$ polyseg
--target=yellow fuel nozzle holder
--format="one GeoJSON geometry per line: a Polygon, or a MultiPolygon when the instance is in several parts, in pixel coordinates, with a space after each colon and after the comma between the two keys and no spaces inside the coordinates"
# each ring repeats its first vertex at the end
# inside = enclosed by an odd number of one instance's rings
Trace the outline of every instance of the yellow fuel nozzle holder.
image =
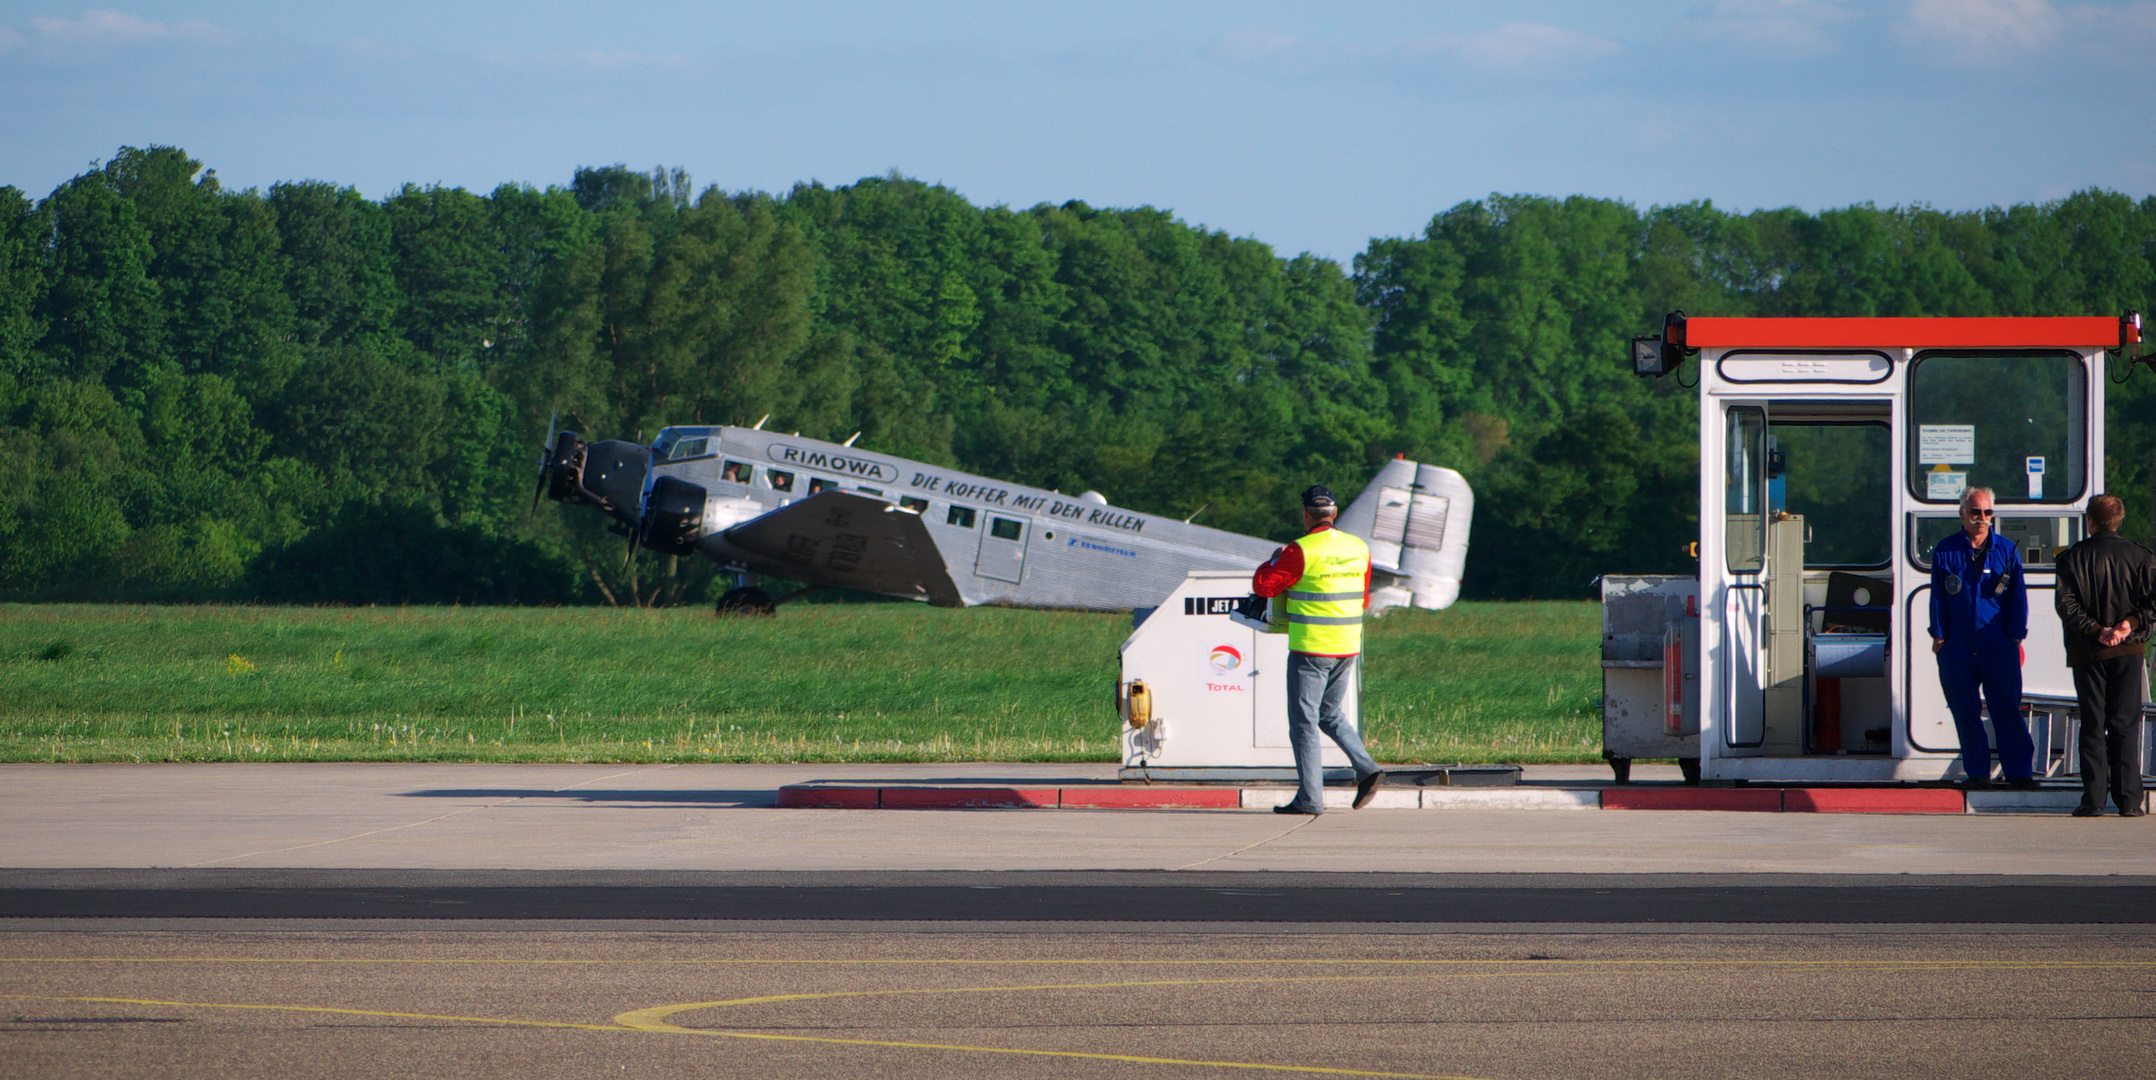
{"type": "Polygon", "coordinates": [[[1150,692],[1143,680],[1133,680],[1128,684],[1125,701],[1125,717],[1131,728],[1141,728],[1151,721],[1151,697],[1150,692]]]}

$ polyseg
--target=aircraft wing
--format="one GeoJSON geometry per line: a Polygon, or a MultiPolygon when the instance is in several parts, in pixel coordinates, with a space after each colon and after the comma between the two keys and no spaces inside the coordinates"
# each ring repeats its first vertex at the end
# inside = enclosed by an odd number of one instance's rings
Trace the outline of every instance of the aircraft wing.
{"type": "Polygon", "coordinates": [[[724,531],[727,543],[793,569],[797,580],[835,585],[888,595],[923,597],[934,606],[957,607],[964,605],[943,557],[918,515],[876,499],[831,490],[780,508],[724,531]]]}

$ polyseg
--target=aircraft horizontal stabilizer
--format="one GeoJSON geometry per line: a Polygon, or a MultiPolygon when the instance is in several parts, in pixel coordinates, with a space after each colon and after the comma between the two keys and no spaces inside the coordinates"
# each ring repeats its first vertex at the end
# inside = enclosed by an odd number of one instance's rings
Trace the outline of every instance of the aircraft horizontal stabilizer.
{"type": "Polygon", "coordinates": [[[963,601],[946,568],[946,562],[918,514],[876,499],[841,491],[826,491],[775,510],[723,531],[725,541],[743,552],[775,564],[773,574],[795,580],[899,596],[913,595],[943,608],[963,606],[963,601]]]}

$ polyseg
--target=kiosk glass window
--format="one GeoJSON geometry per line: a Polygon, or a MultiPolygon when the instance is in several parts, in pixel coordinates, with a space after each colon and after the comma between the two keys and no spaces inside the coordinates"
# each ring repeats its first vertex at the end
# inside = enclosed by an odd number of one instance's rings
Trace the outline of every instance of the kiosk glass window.
{"type": "Polygon", "coordinates": [[[1891,491],[1891,435],[1884,423],[1807,423],[1776,420],[1771,425],[1768,509],[1803,516],[1807,537],[1803,556],[1806,567],[1855,569],[1884,567],[1890,563],[1893,538],[1891,491]]]}
{"type": "Polygon", "coordinates": [[[1964,490],[1975,487],[1993,488],[1996,504],[2070,501],[2079,497],[2086,483],[2087,371],[2081,358],[2068,354],[1994,356],[1933,354],[1917,360],[1909,380],[1909,479],[1914,497],[1925,502],[1956,503],[1964,490]]]}
{"type": "Polygon", "coordinates": [[[1755,573],[1763,569],[1765,536],[1764,485],[1766,419],[1763,408],[1732,405],[1726,415],[1725,462],[1725,556],[1730,572],[1755,573]]]}

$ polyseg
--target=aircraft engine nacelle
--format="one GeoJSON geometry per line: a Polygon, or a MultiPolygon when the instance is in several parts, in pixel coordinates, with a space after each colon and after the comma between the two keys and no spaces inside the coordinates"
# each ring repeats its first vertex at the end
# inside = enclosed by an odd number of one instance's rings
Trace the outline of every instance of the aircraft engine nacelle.
{"type": "Polygon", "coordinates": [[[703,486],[672,476],[661,476],[655,480],[645,500],[640,541],[644,547],[667,555],[688,555],[694,552],[697,539],[702,536],[708,492],[703,486]]]}

